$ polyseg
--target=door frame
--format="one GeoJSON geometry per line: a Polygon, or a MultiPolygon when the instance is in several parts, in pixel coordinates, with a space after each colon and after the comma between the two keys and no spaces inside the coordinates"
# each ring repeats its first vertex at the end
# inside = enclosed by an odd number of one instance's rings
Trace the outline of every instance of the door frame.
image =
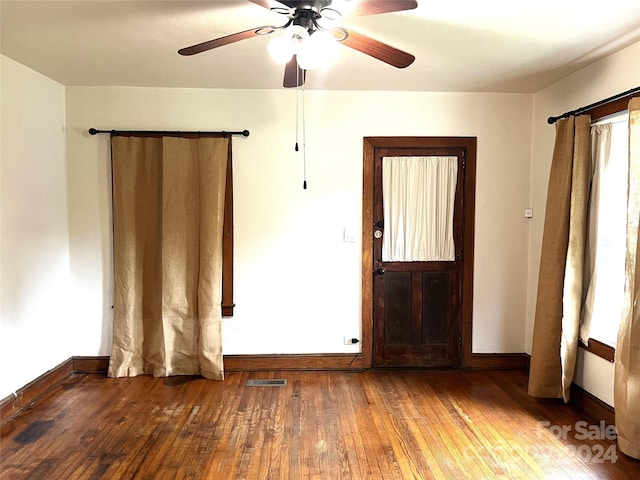
{"type": "Polygon", "coordinates": [[[464,153],[464,167],[463,244],[464,255],[461,276],[462,293],[461,304],[461,337],[460,366],[465,367],[472,366],[472,340],[474,237],[475,211],[476,159],[477,137],[363,137],[363,144],[362,253],[362,321],[361,329],[362,368],[370,368],[373,364],[373,264],[374,160],[377,149],[390,148],[398,149],[407,148],[461,148],[464,153]]]}

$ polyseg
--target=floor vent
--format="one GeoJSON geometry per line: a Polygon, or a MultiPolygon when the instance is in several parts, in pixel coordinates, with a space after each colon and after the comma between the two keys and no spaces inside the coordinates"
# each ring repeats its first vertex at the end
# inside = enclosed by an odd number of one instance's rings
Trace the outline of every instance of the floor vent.
{"type": "Polygon", "coordinates": [[[287,385],[287,379],[249,379],[247,382],[247,386],[283,386],[287,385]]]}

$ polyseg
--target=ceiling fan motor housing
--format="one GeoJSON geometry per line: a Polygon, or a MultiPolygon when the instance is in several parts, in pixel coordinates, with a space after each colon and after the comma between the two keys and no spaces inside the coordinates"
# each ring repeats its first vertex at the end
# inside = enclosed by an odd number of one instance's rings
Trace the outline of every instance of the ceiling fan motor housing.
{"type": "Polygon", "coordinates": [[[332,0],[282,0],[279,2],[285,5],[292,9],[297,10],[301,10],[305,9],[310,10],[314,10],[318,12],[323,8],[324,8],[332,4],[332,0]]]}
{"type": "Polygon", "coordinates": [[[309,9],[299,9],[295,11],[295,16],[293,21],[293,25],[298,25],[304,27],[311,34],[315,29],[315,20],[321,18],[321,15],[317,12],[313,10],[309,9]]]}

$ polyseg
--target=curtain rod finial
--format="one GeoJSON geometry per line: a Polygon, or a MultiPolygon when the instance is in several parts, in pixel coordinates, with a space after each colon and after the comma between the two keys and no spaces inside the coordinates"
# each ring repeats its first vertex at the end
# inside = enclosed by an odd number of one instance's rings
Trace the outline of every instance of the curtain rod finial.
{"type": "Polygon", "coordinates": [[[88,131],[89,134],[92,135],[96,135],[98,132],[98,130],[94,128],[89,128],[88,131]]]}
{"type": "Polygon", "coordinates": [[[247,137],[251,134],[250,133],[249,130],[244,130],[241,132],[242,136],[247,137]]]}

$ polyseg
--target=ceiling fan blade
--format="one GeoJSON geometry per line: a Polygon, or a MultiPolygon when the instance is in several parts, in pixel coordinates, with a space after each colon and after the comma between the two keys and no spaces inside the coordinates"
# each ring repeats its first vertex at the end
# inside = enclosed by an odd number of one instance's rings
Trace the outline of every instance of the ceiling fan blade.
{"type": "Polygon", "coordinates": [[[272,8],[284,9],[289,8],[276,0],[248,0],[267,9],[274,9],[272,8]]]}
{"type": "Polygon", "coordinates": [[[286,88],[295,88],[301,86],[305,83],[306,74],[306,70],[301,69],[298,64],[296,55],[294,55],[290,61],[286,64],[284,78],[283,86],[286,88]]]}
{"type": "Polygon", "coordinates": [[[346,39],[340,41],[343,45],[366,54],[384,62],[397,68],[406,68],[414,62],[415,58],[413,55],[385,44],[365,35],[357,33],[352,30],[347,30],[348,34],[346,39]]]}
{"type": "Polygon", "coordinates": [[[418,7],[417,0],[361,0],[357,1],[348,2],[344,9],[341,9],[343,17],[362,16],[396,12],[414,9],[418,7]]]}
{"type": "Polygon", "coordinates": [[[239,32],[191,46],[180,49],[178,53],[185,56],[193,55],[226,45],[250,38],[258,36],[257,32],[264,28],[273,28],[271,27],[261,27],[239,32]]]}

